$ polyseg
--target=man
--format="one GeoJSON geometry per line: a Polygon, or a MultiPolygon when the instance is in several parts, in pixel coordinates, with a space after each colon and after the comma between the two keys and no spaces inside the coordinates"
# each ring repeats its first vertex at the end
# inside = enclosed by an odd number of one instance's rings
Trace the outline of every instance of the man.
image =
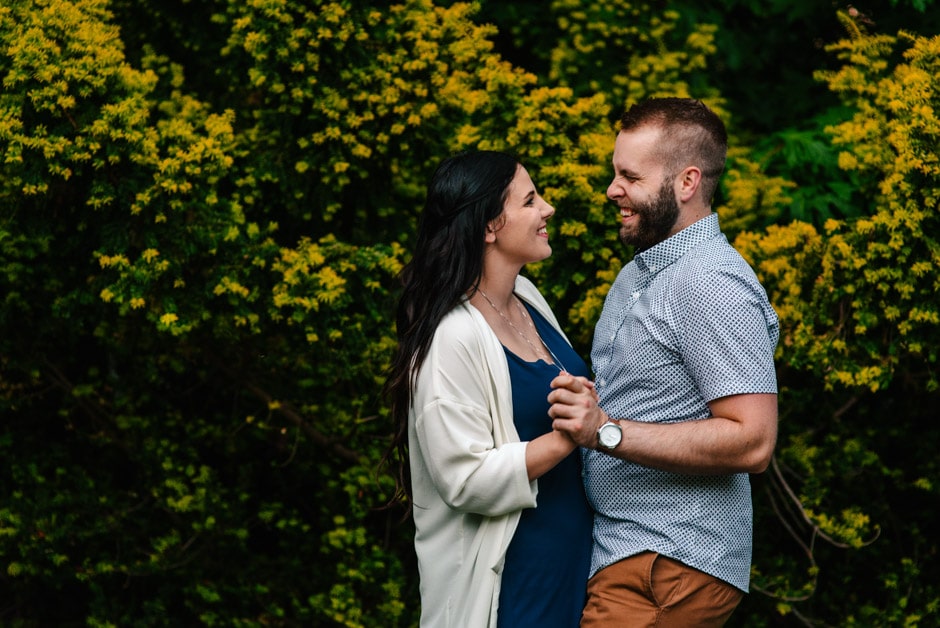
{"type": "Polygon", "coordinates": [[[581,626],[719,626],[725,623],[748,589],[752,541],[752,518],[749,475],[766,470],[773,452],[777,433],[777,392],[773,356],[779,333],[778,319],[753,271],[722,234],[710,204],[725,162],[727,138],[723,122],[700,101],[665,97],[640,103],[624,113],[613,153],[614,178],[606,193],[620,210],[622,242],[637,248],[634,259],[623,268],[610,290],[596,328],[591,357],[597,394],[570,376],[560,374],[549,397],[554,428],[566,432],[586,450],[584,464],[585,489],[596,511],[591,575],[581,626]]]}

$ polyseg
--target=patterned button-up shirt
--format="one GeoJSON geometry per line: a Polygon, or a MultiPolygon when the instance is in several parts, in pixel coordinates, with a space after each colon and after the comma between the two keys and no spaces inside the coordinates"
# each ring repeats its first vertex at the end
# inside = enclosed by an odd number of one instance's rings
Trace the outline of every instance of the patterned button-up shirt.
{"type": "MultiPolygon", "coordinates": [[[[779,334],[778,319],[753,271],[720,231],[717,214],[712,214],[639,254],[621,271],[609,293],[596,329],[591,356],[602,408],[612,417],[663,423],[697,420],[711,416],[707,402],[735,394],[777,392],[773,355],[779,334]]],[[[716,476],[685,475],[652,469],[598,452],[585,452],[585,487],[597,514],[591,575],[611,563],[646,550],[658,552],[725,581],[744,591],[748,591],[752,540],[752,516],[749,477],[746,473],[716,476]]]]}

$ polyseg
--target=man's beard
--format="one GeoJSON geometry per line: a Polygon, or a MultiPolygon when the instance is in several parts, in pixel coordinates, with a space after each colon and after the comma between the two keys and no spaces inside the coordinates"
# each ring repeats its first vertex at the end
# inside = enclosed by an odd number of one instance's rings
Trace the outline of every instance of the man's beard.
{"type": "Polygon", "coordinates": [[[627,245],[633,245],[639,250],[645,250],[665,240],[676,223],[679,215],[680,209],[675,197],[671,182],[664,182],[655,198],[647,203],[633,205],[632,209],[638,218],[638,226],[634,229],[629,231],[623,226],[620,231],[620,240],[627,245]]]}

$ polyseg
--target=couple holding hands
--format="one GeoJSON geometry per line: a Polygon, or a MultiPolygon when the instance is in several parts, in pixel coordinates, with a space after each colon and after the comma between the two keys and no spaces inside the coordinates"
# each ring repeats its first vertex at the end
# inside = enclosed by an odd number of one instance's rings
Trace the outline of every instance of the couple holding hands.
{"type": "Polygon", "coordinates": [[[623,114],[613,150],[613,179],[606,192],[618,211],[621,240],[636,250],[611,287],[595,329],[589,369],[584,359],[572,348],[546,300],[520,270],[551,255],[547,225],[555,210],[540,196],[526,169],[512,156],[484,151],[459,154],[440,163],[429,185],[413,257],[402,272],[403,290],[396,317],[399,344],[386,387],[396,428],[393,446],[402,456],[400,483],[415,521],[423,627],[722,626],[748,590],[751,559],[752,522],[749,474],[762,472],[770,462],[777,435],[777,390],[773,356],[779,333],[777,317],[753,271],[722,234],[710,205],[725,163],[727,137],[723,122],[699,100],[663,97],[638,103],[623,114]]]}

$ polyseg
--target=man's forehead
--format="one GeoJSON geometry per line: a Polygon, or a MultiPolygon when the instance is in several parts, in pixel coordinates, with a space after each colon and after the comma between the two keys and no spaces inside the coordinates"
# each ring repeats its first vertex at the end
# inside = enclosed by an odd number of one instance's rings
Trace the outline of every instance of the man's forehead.
{"type": "Polygon", "coordinates": [[[615,143],[613,157],[614,161],[644,162],[653,161],[657,153],[661,132],[658,127],[648,125],[640,128],[619,132],[615,143]]]}

